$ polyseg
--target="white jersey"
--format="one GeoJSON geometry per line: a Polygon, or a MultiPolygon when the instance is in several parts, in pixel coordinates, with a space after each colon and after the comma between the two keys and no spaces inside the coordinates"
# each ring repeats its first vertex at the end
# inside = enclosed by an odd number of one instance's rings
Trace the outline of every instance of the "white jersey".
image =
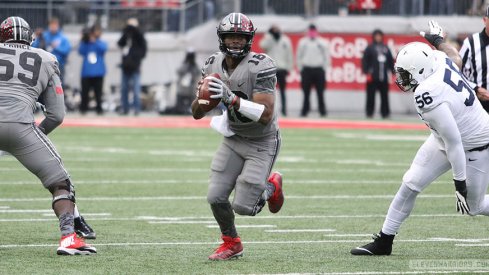
{"type": "Polygon", "coordinates": [[[449,111],[455,120],[461,139],[464,149],[468,150],[489,144],[489,115],[482,107],[473,90],[464,77],[462,77],[456,65],[450,60],[446,54],[440,51],[435,51],[435,57],[437,62],[435,72],[424,81],[419,84],[414,93],[414,100],[418,113],[430,128],[432,132],[444,150],[445,146],[442,138],[436,128],[423,118],[424,114],[433,110],[444,103],[446,103],[449,111]]]}

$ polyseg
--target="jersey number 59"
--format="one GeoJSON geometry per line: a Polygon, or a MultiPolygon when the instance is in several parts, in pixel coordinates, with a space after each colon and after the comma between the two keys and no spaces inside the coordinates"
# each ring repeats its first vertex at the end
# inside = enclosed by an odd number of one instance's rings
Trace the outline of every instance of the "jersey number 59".
{"type": "MultiPolygon", "coordinates": [[[[31,73],[31,76],[21,72],[18,73],[18,79],[23,83],[28,85],[32,87],[36,85],[38,80],[42,61],[41,57],[37,53],[31,52],[22,52],[19,56],[19,63],[20,67],[26,71],[31,73]]],[[[8,55],[15,56],[17,52],[13,49],[0,48],[0,67],[5,67],[5,71],[2,73],[0,73],[0,81],[7,81],[13,78],[14,74],[14,63],[8,60],[1,57],[3,55],[8,55]]]]}

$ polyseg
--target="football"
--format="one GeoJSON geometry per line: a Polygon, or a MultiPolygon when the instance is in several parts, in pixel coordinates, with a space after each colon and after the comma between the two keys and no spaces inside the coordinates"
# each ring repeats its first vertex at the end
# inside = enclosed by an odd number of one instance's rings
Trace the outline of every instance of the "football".
{"type": "Polygon", "coordinates": [[[213,109],[220,103],[221,99],[220,98],[214,99],[209,97],[214,94],[213,93],[209,91],[209,82],[212,82],[211,81],[208,76],[212,76],[220,79],[220,78],[219,74],[215,73],[205,77],[203,80],[203,82],[198,91],[198,102],[200,106],[203,111],[207,112],[213,109]]]}

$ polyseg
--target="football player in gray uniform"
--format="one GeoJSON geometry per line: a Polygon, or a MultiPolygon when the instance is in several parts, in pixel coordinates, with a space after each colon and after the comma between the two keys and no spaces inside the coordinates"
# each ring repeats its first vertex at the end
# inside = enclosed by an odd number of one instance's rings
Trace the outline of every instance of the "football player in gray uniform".
{"type": "MultiPolygon", "coordinates": [[[[239,13],[231,13],[222,19],[217,28],[220,52],[215,53],[206,60],[202,70],[203,77],[215,73],[219,74],[220,78],[213,77],[208,87],[212,98],[220,98],[222,103],[227,107],[224,116],[227,131],[221,131],[224,136],[223,141],[213,159],[211,165],[211,172],[207,198],[214,216],[221,230],[223,242],[208,259],[214,260],[226,260],[242,256],[243,247],[234,222],[235,214],[253,216],[260,212],[267,201],[269,210],[273,213],[280,211],[284,201],[282,189],[282,175],[277,172],[270,174],[280,148],[281,140],[277,119],[276,100],[276,64],[269,56],[250,51],[255,31],[252,21],[246,15],[239,13]],[[235,192],[232,203],[228,200],[234,188],[235,192]]],[[[206,115],[196,99],[192,104],[192,111],[194,119],[200,119],[206,115]]]]}
{"type": "Polygon", "coordinates": [[[49,190],[52,195],[52,207],[59,220],[61,238],[57,251],[58,255],[92,254],[97,252],[95,248],[85,243],[83,238],[78,237],[74,229],[75,193],[68,173],[65,169],[61,159],[54,146],[46,135],[60,125],[65,115],[63,90],[61,85],[57,60],[53,55],[43,50],[29,47],[32,40],[32,32],[27,22],[19,17],[9,17],[0,24],[0,73],[0,149],[7,152],[19,160],[26,168],[40,179],[45,188],[49,190]],[[40,96],[45,104],[46,110],[46,117],[38,126],[34,121],[34,112],[36,104],[40,96]]]}

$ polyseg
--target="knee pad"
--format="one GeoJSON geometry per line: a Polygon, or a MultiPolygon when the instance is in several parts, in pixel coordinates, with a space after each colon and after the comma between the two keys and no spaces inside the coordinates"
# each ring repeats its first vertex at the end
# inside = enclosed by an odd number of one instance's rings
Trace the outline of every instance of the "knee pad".
{"type": "Polygon", "coordinates": [[[264,206],[265,206],[266,202],[263,195],[261,195],[257,201],[252,205],[246,205],[233,202],[233,209],[237,214],[241,215],[254,216],[259,213],[260,213],[264,206]]]}
{"type": "Polygon", "coordinates": [[[251,210],[247,207],[243,205],[235,203],[234,202],[232,206],[234,211],[234,212],[240,215],[246,215],[253,216],[253,214],[251,210]]]}
{"type": "Polygon", "coordinates": [[[54,207],[54,205],[57,201],[64,200],[69,200],[73,202],[74,204],[76,201],[75,196],[75,192],[74,187],[69,179],[65,179],[67,180],[52,184],[48,187],[49,191],[53,194],[52,207],[54,207]],[[60,190],[64,190],[68,192],[68,194],[63,194],[55,196],[54,197],[55,192],[60,191],[60,190]]]}

